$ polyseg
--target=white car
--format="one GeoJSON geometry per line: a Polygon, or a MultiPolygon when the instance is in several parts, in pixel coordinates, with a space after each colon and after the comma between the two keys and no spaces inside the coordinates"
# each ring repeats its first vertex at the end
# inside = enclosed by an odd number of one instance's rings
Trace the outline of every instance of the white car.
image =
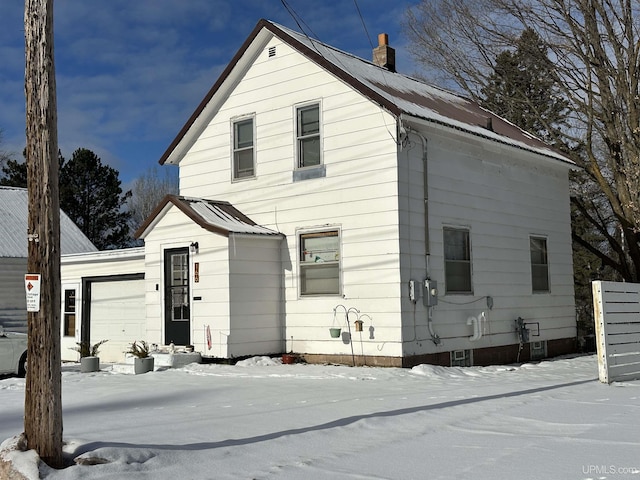
{"type": "Polygon", "coordinates": [[[11,332],[5,332],[0,325],[0,374],[13,374],[24,377],[26,373],[27,347],[27,334],[11,332]]]}

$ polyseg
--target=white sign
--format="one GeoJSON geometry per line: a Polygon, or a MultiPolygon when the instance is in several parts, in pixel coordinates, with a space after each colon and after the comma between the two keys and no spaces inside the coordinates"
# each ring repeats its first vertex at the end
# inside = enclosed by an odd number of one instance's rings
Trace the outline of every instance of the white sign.
{"type": "Polygon", "coordinates": [[[40,274],[25,274],[25,284],[26,298],[27,312],[38,312],[40,309],[40,274]]]}

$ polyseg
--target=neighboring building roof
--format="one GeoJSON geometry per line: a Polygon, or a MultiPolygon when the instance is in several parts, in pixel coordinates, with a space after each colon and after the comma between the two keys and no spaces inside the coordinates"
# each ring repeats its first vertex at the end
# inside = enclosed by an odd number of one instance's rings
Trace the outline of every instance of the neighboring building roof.
{"type": "Polygon", "coordinates": [[[203,119],[199,118],[216,94],[235,82],[230,81],[236,67],[246,65],[247,59],[245,55],[250,49],[261,48],[272,34],[277,37],[397,117],[408,116],[451,127],[481,137],[527,150],[572,165],[572,161],[537,138],[482,107],[469,99],[408,76],[394,72],[310,38],[304,35],[266,20],[260,21],[161,158],[160,163],[177,163],[182,155],[174,153],[192,127],[204,128],[203,119]]]}
{"type": "MultiPolygon", "coordinates": [[[[28,228],[28,190],[24,188],[0,186],[0,257],[7,257],[26,258],[28,254],[27,232],[28,228]]],[[[60,242],[61,254],[67,254],[98,251],[92,243],[67,215],[61,209],[60,214],[60,242]]]]}
{"type": "Polygon", "coordinates": [[[144,238],[147,234],[167,212],[172,205],[176,207],[205,230],[228,237],[231,234],[240,234],[276,237],[284,237],[281,233],[258,225],[228,202],[171,195],[167,195],[135,233],[135,238],[144,238]]]}

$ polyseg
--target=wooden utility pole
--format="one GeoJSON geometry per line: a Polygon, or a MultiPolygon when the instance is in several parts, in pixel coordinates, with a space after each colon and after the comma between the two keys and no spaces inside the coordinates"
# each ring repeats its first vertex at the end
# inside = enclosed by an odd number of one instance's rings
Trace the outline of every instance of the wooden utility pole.
{"type": "Polygon", "coordinates": [[[27,447],[36,451],[44,462],[55,468],[62,467],[62,433],[60,323],[60,224],[58,173],[57,114],[53,38],[53,0],[25,0],[24,26],[25,33],[26,156],[29,206],[28,223],[28,274],[40,274],[40,300],[34,311],[28,311],[28,332],[27,369],[24,424],[27,447]]]}

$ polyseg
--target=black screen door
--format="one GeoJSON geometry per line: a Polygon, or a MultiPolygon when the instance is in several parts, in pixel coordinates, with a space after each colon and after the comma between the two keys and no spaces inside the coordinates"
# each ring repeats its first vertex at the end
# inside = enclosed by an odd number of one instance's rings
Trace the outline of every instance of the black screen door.
{"type": "Polygon", "coordinates": [[[189,290],[189,252],[187,248],[165,250],[164,256],[165,266],[165,344],[190,345],[190,313],[189,290]]]}

